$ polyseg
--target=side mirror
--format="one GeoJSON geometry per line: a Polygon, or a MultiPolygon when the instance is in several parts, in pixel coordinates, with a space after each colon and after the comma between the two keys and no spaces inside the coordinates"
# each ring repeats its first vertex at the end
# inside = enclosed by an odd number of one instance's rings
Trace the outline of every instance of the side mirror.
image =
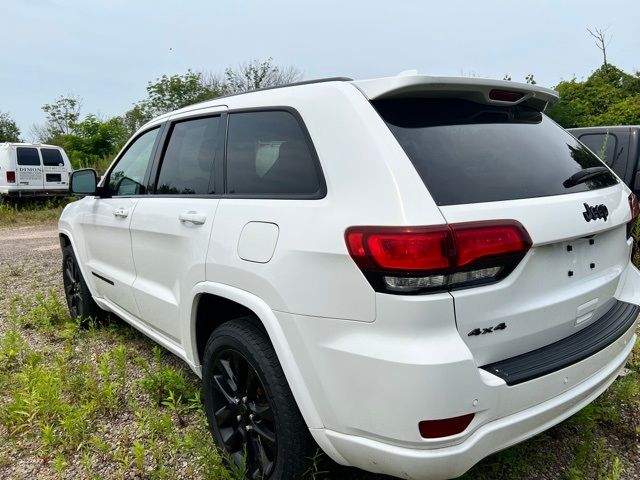
{"type": "Polygon", "coordinates": [[[91,169],[80,169],[72,172],[70,179],[70,184],[69,189],[71,194],[84,195],[97,195],[97,175],[95,170],[91,169]]]}

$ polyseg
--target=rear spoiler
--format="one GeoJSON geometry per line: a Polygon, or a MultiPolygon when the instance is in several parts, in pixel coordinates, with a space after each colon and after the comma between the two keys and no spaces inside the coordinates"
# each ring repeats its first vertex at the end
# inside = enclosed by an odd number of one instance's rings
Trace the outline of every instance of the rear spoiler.
{"type": "Polygon", "coordinates": [[[484,104],[508,106],[522,104],[542,112],[549,105],[554,104],[559,98],[559,93],[553,90],[533,85],[509,81],[474,78],[450,77],[437,77],[425,75],[402,75],[369,80],[359,80],[351,82],[370,100],[416,97],[429,98],[460,98],[484,104]]]}

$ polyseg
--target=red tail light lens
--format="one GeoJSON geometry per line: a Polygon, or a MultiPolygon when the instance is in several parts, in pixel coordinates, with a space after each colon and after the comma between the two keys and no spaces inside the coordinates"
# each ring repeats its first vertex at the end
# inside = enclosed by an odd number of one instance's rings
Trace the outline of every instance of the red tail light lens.
{"type": "Polygon", "coordinates": [[[462,267],[480,258],[527,251],[531,245],[531,241],[526,231],[522,225],[516,222],[486,222],[482,224],[465,224],[451,225],[454,234],[457,250],[457,266],[462,267]]]}
{"type": "Polygon", "coordinates": [[[419,424],[419,430],[422,437],[428,439],[445,437],[457,434],[463,432],[469,426],[473,419],[475,414],[471,413],[466,415],[445,419],[421,421],[419,424]]]}
{"type": "Polygon", "coordinates": [[[353,228],[348,231],[346,237],[350,253],[359,266],[369,267],[374,265],[387,270],[404,270],[408,271],[419,270],[443,269],[450,267],[450,259],[447,253],[447,242],[450,236],[449,232],[440,228],[428,228],[387,229],[379,228],[353,228]]]}
{"type": "Polygon", "coordinates": [[[7,171],[6,174],[6,178],[8,183],[15,183],[16,181],[15,172],[13,171],[7,171]]]}
{"type": "Polygon", "coordinates": [[[640,214],[640,204],[638,200],[638,198],[635,194],[631,193],[628,198],[628,200],[631,212],[631,222],[636,223],[640,214]]]}
{"type": "Polygon", "coordinates": [[[375,289],[384,292],[402,294],[414,294],[429,291],[439,291],[496,281],[509,274],[530,248],[531,241],[524,227],[516,221],[489,221],[454,224],[435,227],[353,227],[348,229],[345,236],[349,253],[375,289]]]}
{"type": "Polygon", "coordinates": [[[520,92],[509,91],[503,90],[494,90],[496,89],[490,91],[489,96],[490,100],[495,100],[507,102],[515,102],[520,99],[525,95],[520,92]]]}

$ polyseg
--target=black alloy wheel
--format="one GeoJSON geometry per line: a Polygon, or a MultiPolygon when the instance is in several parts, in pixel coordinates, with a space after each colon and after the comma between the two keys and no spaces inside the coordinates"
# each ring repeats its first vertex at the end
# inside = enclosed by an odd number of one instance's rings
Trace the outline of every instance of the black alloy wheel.
{"type": "Polygon", "coordinates": [[[277,440],[272,409],[266,391],[255,370],[238,351],[227,349],[219,352],[214,362],[214,370],[213,374],[214,386],[218,393],[214,398],[216,424],[226,451],[238,466],[245,460],[248,477],[256,480],[267,477],[273,472],[277,453],[277,440]]]}
{"type": "Polygon", "coordinates": [[[211,335],[205,348],[202,365],[203,381],[203,401],[210,429],[217,444],[231,462],[238,466],[244,466],[246,479],[284,480],[305,478],[309,468],[310,458],[317,447],[311,436],[291,391],[274,349],[266,333],[256,317],[243,317],[221,324],[211,335]]]}

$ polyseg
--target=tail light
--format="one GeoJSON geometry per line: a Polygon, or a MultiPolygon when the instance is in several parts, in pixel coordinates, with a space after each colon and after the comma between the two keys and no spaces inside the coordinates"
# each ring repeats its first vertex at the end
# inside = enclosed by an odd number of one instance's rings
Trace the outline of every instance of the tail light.
{"type": "Polygon", "coordinates": [[[7,171],[6,174],[6,178],[8,183],[15,183],[16,181],[15,172],[13,171],[7,171]]]}
{"type": "Polygon", "coordinates": [[[640,215],[640,204],[637,196],[633,193],[631,193],[628,198],[631,214],[631,219],[627,226],[627,235],[631,236],[634,230],[634,229],[638,222],[638,218],[640,215]]]}
{"type": "Polygon", "coordinates": [[[461,288],[497,281],[510,274],[531,247],[531,239],[522,225],[516,221],[504,220],[453,224],[435,227],[352,227],[346,230],[345,238],[350,255],[376,291],[399,294],[415,294],[461,288]]]}
{"type": "Polygon", "coordinates": [[[520,92],[501,90],[494,89],[490,91],[489,96],[490,99],[493,100],[508,102],[515,102],[521,99],[525,95],[520,92]]]}

